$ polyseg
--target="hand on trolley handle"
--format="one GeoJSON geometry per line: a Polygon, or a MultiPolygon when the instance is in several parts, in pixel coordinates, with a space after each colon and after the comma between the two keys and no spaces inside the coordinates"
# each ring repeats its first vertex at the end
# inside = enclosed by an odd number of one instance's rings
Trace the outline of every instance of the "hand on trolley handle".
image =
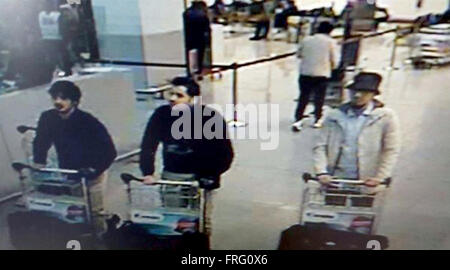
{"type": "Polygon", "coordinates": [[[26,133],[28,131],[36,131],[37,129],[38,128],[24,125],[19,125],[21,126],[17,126],[17,131],[22,134],[26,133]]]}
{"type": "Polygon", "coordinates": [[[20,174],[22,174],[25,169],[36,172],[49,173],[59,173],[67,175],[76,175],[80,177],[81,178],[89,178],[95,175],[96,174],[96,170],[92,168],[84,168],[77,170],[68,169],[54,168],[46,168],[41,166],[46,166],[43,164],[34,164],[37,166],[32,166],[24,163],[18,162],[13,162],[11,166],[12,166],[14,170],[20,174]]]}
{"type": "MultiPolygon", "coordinates": [[[[22,142],[21,140],[22,149],[24,152],[27,159],[29,159],[28,163],[32,163],[32,161],[33,149],[32,151],[33,145],[34,137],[37,130],[37,127],[34,126],[20,125],[16,127],[17,132],[21,134],[22,136],[22,142]]],[[[49,155],[49,158],[50,164],[57,164],[57,159],[55,153],[49,155]]],[[[35,169],[42,169],[46,167],[46,164],[33,163],[32,167],[35,169]]]]}
{"type": "Polygon", "coordinates": [[[153,176],[137,177],[131,174],[127,173],[122,173],[121,176],[122,181],[127,185],[129,185],[131,181],[135,181],[148,185],[163,185],[188,186],[197,187],[205,189],[208,189],[215,184],[213,179],[204,178],[196,179],[196,181],[181,181],[165,180],[157,179],[153,176]]]}
{"type": "Polygon", "coordinates": [[[169,185],[190,186],[197,187],[200,185],[198,181],[180,181],[162,180],[158,180],[151,176],[151,180],[149,176],[143,177],[137,177],[131,174],[127,173],[122,173],[121,176],[122,181],[127,185],[129,185],[132,181],[136,181],[147,185],[169,185]]]}
{"type": "Polygon", "coordinates": [[[329,187],[327,186],[338,188],[344,185],[349,185],[357,187],[359,186],[363,191],[365,186],[366,188],[365,193],[373,194],[377,192],[377,187],[383,186],[388,187],[390,186],[392,180],[389,178],[383,180],[371,178],[365,180],[353,179],[346,179],[334,177],[330,175],[321,175],[317,177],[313,177],[310,173],[303,173],[303,179],[306,184],[309,181],[316,181],[320,183],[322,187],[329,187]]]}
{"type": "MultiPolygon", "coordinates": [[[[77,175],[81,178],[88,178],[95,177],[96,173],[95,169],[91,168],[84,168],[77,170],[66,169],[54,168],[46,168],[46,164],[33,163],[33,165],[29,165],[24,163],[18,162],[12,162],[12,168],[20,174],[21,178],[26,179],[22,172],[26,169],[29,169],[30,171],[44,173],[60,173],[66,175],[77,175]]],[[[20,125],[16,127],[17,131],[24,136],[22,144],[32,143],[26,136],[27,132],[31,132],[33,133],[37,131],[37,127],[24,125],[20,125]]]]}

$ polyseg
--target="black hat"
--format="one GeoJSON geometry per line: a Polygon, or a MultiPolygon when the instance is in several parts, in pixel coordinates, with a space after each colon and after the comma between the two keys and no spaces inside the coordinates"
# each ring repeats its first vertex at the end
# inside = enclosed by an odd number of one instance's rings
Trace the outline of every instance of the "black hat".
{"type": "Polygon", "coordinates": [[[382,80],[382,76],[376,73],[368,72],[361,72],[355,76],[353,82],[352,82],[346,87],[349,89],[355,90],[356,91],[360,90],[361,91],[369,91],[377,93],[375,94],[380,94],[379,90],[379,86],[382,80]]]}

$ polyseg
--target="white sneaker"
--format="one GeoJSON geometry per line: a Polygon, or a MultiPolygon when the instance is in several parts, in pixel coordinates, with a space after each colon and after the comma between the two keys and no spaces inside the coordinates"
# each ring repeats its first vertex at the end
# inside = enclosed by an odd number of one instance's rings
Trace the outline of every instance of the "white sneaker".
{"type": "Polygon", "coordinates": [[[291,126],[293,131],[296,132],[297,132],[301,131],[303,126],[304,120],[300,120],[292,124],[292,126],[291,126]]]}
{"type": "Polygon", "coordinates": [[[322,128],[323,124],[323,118],[322,118],[318,120],[313,124],[313,128],[322,128]]]}

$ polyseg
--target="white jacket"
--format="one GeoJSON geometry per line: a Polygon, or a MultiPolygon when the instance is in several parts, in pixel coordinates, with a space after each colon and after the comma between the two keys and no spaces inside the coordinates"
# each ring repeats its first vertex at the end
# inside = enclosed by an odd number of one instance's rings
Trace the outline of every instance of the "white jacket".
{"type": "MultiPolygon", "coordinates": [[[[359,136],[358,143],[358,166],[360,179],[366,179],[370,177],[374,177],[380,179],[385,179],[391,177],[400,149],[400,133],[398,119],[394,111],[385,107],[381,102],[375,100],[375,109],[370,113],[369,118],[363,127],[359,136]]],[[[314,149],[314,169],[316,174],[327,173],[332,173],[337,164],[338,160],[344,140],[344,136],[343,121],[345,121],[345,116],[343,111],[339,109],[333,109],[327,116],[325,120],[314,149]]]]}
{"type": "Polygon", "coordinates": [[[328,35],[322,34],[315,34],[315,35],[306,37],[299,45],[297,53],[297,56],[302,59],[300,65],[300,75],[303,75],[317,77],[325,77],[330,78],[332,74],[332,70],[336,68],[339,63],[340,58],[337,47],[337,42],[328,35]]]}

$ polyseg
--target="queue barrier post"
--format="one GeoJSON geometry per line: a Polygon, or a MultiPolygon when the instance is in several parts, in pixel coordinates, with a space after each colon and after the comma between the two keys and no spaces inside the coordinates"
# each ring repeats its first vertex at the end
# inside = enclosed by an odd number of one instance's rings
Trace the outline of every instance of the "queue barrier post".
{"type": "Polygon", "coordinates": [[[388,67],[385,69],[390,71],[395,70],[399,70],[400,68],[396,66],[395,67],[396,53],[397,48],[398,44],[398,41],[400,37],[400,27],[398,26],[397,25],[395,33],[395,37],[393,43],[391,54],[389,67],[388,67]]]}
{"type": "Polygon", "coordinates": [[[237,128],[240,127],[245,127],[247,124],[244,122],[238,120],[238,110],[237,112],[238,96],[237,90],[238,86],[238,74],[237,69],[238,71],[238,64],[234,62],[231,66],[233,71],[232,75],[233,81],[232,89],[233,113],[233,120],[229,121],[228,124],[229,126],[237,128]]]}

